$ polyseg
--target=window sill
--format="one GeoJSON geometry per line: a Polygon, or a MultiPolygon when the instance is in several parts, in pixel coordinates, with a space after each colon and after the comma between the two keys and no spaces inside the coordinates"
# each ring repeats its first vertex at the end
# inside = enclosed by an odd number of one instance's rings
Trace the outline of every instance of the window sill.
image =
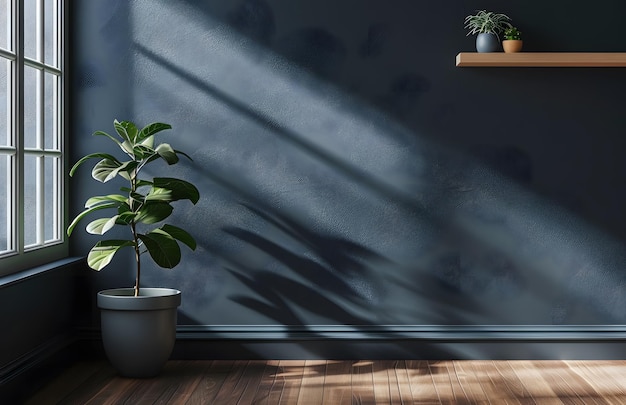
{"type": "Polygon", "coordinates": [[[4,288],[30,279],[49,272],[62,269],[63,268],[80,262],[84,260],[84,257],[70,257],[48,263],[15,273],[3,276],[0,277],[0,288],[4,288]]]}

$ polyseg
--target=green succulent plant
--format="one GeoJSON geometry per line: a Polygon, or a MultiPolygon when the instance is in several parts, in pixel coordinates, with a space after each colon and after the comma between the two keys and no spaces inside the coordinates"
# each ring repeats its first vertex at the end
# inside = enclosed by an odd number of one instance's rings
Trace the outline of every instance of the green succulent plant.
{"type": "Polygon", "coordinates": [[[131,122],[114,120],[117,137],[102,131],[96,131],[94,135],[106,137],[116,144],[125,155],[124,160],[107,153],[91,153],[78,160],[71,169],[69,175],[73,176],[78,167],[90,159],[98,159],[91,172],[94,179],[103,183],[119,177],[125,180],[125,186],[121,187],[119,194],[98,195],[90,198],[86,201],[84,210],[76,216],[67,229],[67,235],[70,236],[78,222],[91,213],[107,209],[115,211],[114,215],[91,221],[86,227],[86,231],[91,234],[102,235],[117,226],[129,228],[130,235],[128,239],[114,239],[98,241],[89,252],[87,259],[88,265],[95,270],[100,270],[109,264],[116,253],[122,248],[132,247],[135,254],[136,272],[135,295],[139,295],[141,268],[141,255],[147,252],[157,265],[164,268],[172,268],[179,264],[181,257],[180,241],[195,251],[196,241],[188,232],[176,226],[162,223],[173,213],[172,201],[188,200],[196,204],[200,198],[198,189],[192,184],[184,180],[168,177],[141,178],[140,174],[147,165],[161,159],[171,166],[179,162],[179,155],[192,159],[186,154],[173,148],[166,143],[155,144],[155,135],[164,130],[171,129],[171,125],[159,122],[150,124],[141,129],[131,122]]]}
{"type": "Polygon", "coordinates": [[[521,40],[521,31],[519,31],[517,27],[512,26],[504,30],[504,39],[507,40],[521,40]]]}
{"type": "Polygon", "coordinates": [[[477,10],[476,15],[470,15],[465,18],[465,28],[469,30],[467,36],[483,33],[492,33],[498,35],[511,26],[510,22],[511,18],[504,14],[500,13],[489,12],[485,10],[477,10]]]}

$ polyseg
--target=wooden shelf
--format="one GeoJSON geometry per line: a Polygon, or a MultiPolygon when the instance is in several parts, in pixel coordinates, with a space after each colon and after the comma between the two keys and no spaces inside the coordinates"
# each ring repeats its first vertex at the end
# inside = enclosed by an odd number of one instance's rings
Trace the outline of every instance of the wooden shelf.
{"type": "Polygon", "coordinates": [[[558,52],[547,52],[533,53],[529,52],[509,53],[498,52],[496,53],[459,53],[456,57],[456,66],[459,67],[626,67],[626,53],[580,53],[558,52]]]}

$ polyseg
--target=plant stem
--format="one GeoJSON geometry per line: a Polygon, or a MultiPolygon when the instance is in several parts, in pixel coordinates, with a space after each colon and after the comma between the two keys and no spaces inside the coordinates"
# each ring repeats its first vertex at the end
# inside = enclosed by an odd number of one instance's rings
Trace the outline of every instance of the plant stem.
{"type": "Polygon", "coordinates": [[[135,258],[137,267],[136,268],[136,280],[134,290],[134,295],[139,297],[140,289],[140,279],[141,269],[140,250],[136,230],[135,222],[133,221],[131,225],[133,236],[135,243],[134,247],[135,251],[135,258]]]}
{"type": "MultiPolygon", "coordinates": [[[[137,297],[140,293],[140,283],[141,267],[139,239],[138,238],[136,228],[136,224],[133,219],[131,222],[131,228],[133,237],[135,254],[136,266],[136,280],[134,290],[134,295],[137,297]]],[[[137,181],[138,169],[136,168],[134,169],[130,180],[131,184],[130,202],[131,200],[131,210],[135,213],[135,203],[133,200],[133,196],[136,192],[137,188],[137,181]]]]}

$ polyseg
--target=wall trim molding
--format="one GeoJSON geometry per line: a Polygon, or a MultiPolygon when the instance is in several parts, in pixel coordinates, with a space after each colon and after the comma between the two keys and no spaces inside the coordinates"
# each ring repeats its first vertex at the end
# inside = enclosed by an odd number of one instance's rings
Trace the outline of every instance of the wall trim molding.
{"type": "Polygon", "coordinates": [[[49,340],[14,360],[0,367],[0,397],[11,403],[21,403],[23,399],[45,384],[57,371],[67,366],[73,358],[72,347],[78,339],[72,334],[61,334],[49,340]]]}
{"type": "Polygon", "coordinates": [[[7,364],[0,367],[0,385],[3,385],[32,369],[38,368],[41,364],[51,357],[70,347],[77,339],[71,335],[60,335],[42,344],[25,354],[7,364]]]}
{"type": "Polygon", "coordinates": [[[554,342],[577,341],[626,341],[626,325],[563,325],[559,326],[547,325],[446,325],[308,325],[304,326],[276,325],[178,325],[177,330],[177,340],[272,340],[276,341],[287,340],[409,340],[432,341],[479,341],[483,342],[496,341],[550,341],[554,342]]]}

